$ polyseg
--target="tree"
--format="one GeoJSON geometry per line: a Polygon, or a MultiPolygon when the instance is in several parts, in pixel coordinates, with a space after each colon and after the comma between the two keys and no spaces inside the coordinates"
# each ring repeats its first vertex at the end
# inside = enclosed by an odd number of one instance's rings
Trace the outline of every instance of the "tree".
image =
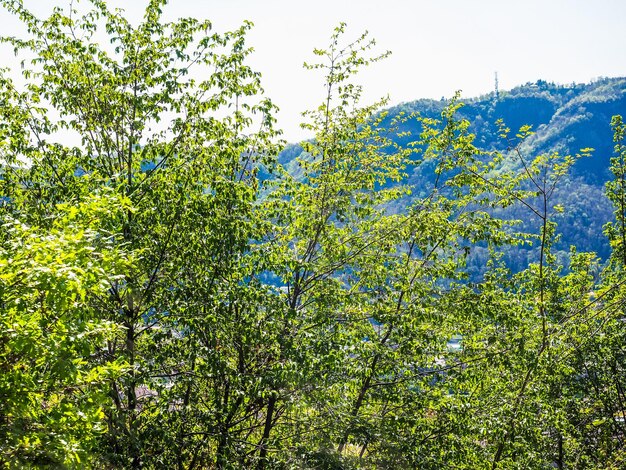
{"type": "Polygon", "coordinates": [[[97,437],[105,431],[104,412],[107,401],[106,390],[109,382],[123,376],[127,366],[124,360],[103,355],[102,346],[119,334],[118,325],[93,315],[92,302],[96,296],[106,296],[106,291],[131,262],[107,229],[124,208],[124,203],[113,194],[104,193],[78,205],[59,205],[54,221],[43,227],[29,225],[4,213],[2,229],[3,248],[0,252],[0,300],[2,307],[0,327],[0,465],[9,468],[77,466],[90,464],[97,443],[97,437]]]}
{"type": "Polygon", "coordinates": [[[166,24],[161,22],[163,1],[150,1],[141,24],[133,26],[118,12],[111,12],[103,1],[90,1],[92,9],[83,13],[71,2],[67,14],[57,7],[47,20],[37,19],[18,1],[4,1],[1,5],[21,19],[29,31],[30,39],[6,38],[19,51],[29,51],[35,58],[23,72],[26,84],[22,93],[6,78],[2,83],[6,105],[2,117],[9,160],[4,168],[3,183],[7,211],[22,222],[47,229],[59,215],[59,205],[80,206],[93,193],[107,188],[128,203],[109,231],[134,261],[111,279],[106,297],[88,291],[91,308],[87,313],[95,322],[105,321],[120,326],[100,354],[127,366],[127,372],[108,381],[110,401],[104,408],[107,430],[100,438],[99,460],[113,466],[136,467],[174,462],[191,467],[198,460],[206,465],[211,447],[177,446],[190,436],[176,432],[176,425],[160,418],[170,411],[184,422],[186,406],[177,393],[195,372],[194,352],[182,349],[195,319],[204,316],[212,297],[223,307],[223,283],[243,246],[247,246],[254,223],[249,217],[258,189],[257,162],[276,152],[269,149],[273,108],[270,101],[256,98],[260,90],[259,77],[244,62],[249,50],[243,42],[249,23],[235,31],[221,34],[211,32],[211,23],[188,19],[166,24]],[[79,136],[80,143],[71,149],[55,142],[60,131],[79,136]],[[203,79],[189,78],[194,67],[210,71],[203,79]],[[100,33],[109,35],[111,47],[101,46],[100,33]],[[231,111],[218,119],[222,109],[231,111]]]}

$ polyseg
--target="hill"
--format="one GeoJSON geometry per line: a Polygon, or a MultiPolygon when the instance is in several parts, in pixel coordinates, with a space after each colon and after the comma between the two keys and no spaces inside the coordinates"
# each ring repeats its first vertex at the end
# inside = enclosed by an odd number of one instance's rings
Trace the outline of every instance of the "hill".
{"type": "MultiPolygon", "coordinates": [[[[531,125],[536,134],[528,140],[525,150],[529,155],[557,151],[563,154],[575,154],[582,148],[590,147],[595,149],[593,158],[580,161],[574,169],[574,176],[582,177],[585,182],[596,185],[602,184],[609,178],[608,161],[613,152],[612,135],[609,123],[612,116],[626,112],[626,78],[605,78],[588,84],[559,85],[540,80],[517,87],[509,91],[500,92],[497,98],[494,93],[476,98],[466,99],[459,115],[471,122],[471,131],[476,134],[479,145],[487,149],[505,149],[498,137],[495,122],[500,119],[515,132],[523,125],[531,125]]],[[[427,117],[437,117],[448,101],[418,100],[389,109],[389,115],[394,116],[401,112],[415,112],[427,117]]],[[[404,130],[419,132],[412,121],[404,130]]]]}
{"type": "MultiPolygon", "coordinates": [[[[522,144],[522,153],[527,157],[554,152],[566,155],[574,155],[584,148],[593,148],[592,157],[579,159],[574,166],[570,176],[555,195],[555,204],[561,204],[565,210],[558,218],[560,238],[557,248],[566,265],[570,245],[575,245],[579,251],[594,251],[604,260],[609,255],[609,244],[603,233],[603,225],[612,218],[612,208],[604,193],[604,185],[610,178],[609,161],[613,153],[612,132],[610,126],[611,117],[616,114],[626,114],[626,78],[605,78],[586,84],[559,85],[541,80],[519,86],[511,90],[461,100],[464,104],[457,116],[470,122],[470,131],[476,135],[477,146],[483,149],[507,152],[507,142],[498,136],[497,120],[502,120],[513,136],[522,125],[529,125],[535,133],[522,144]]],[[[413,114],[428,118],[438,118],[449,100],[420,99],[398,105],[387,110],[389,122],[402,113],[413,114]]],[[[404,147],[421,133],[421,125],[417,119],[409,119],[398,128],[404,135],[394,140],[404,147]]],[[[509,265],[515,270],[523,268],[533,248],[525,246],[507,254],[509,265]]],[[[519,208],[512,207],[499,215],[505,218],[522,220],[523,229],[532,230],[532,223],[519,208]]],[[[302,152],[299,145],[289,145],[280,155],[279,161],[295,170],[291,162],[302,152]]],[[[402,182],[417,188],[428,184],[420,166],[402,182]]],[[[485,258],[477,254],[471,262],[479,272],[485,258]]],[[[408,197],[392,210],[402,210],[402,206],[411,203],[408,197]]]]}

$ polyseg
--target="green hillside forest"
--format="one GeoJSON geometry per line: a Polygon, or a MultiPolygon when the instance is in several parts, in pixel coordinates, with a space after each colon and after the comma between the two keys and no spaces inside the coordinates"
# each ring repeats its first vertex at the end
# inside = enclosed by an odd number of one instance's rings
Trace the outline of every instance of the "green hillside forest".
{"type": "MultiPolygon", "coordinates": [[[[613,133],[610,126],[611,117],[626,112],[626,78],[602,78],[590,84],[557,85],[540,80],[516,88],[510,91],[495,93],[477,98],[462,100],[463,105],[456,113],[456,118],[469,121],[469,132],[475,135],[475,145],[486,151],[498,151],[507,155],[509,161],[504,164],[510,170],[522,163],[515,155],[517,144],[526,156],[558,152],[562,155],[576,155],[582,148],[591,148],[588,158],[577,159],[554,192],[553,204],[562,206],[564,210],[554,216],[560,237],[555,243],[555,254],[562,263],[568,264],[570,246],[574,245],[581,251],[594,252],[604,261],[610,256],[609,238],[602,236],[604,224],[612,218],[613,207],[605,192],[605,184],[613,178],[610,168],[610,159],[614,154],[613,133]],[[522,126],[529,125],[533,133],[521,142],[501,138],[498,123],[500,119],[515,134],[522,126]]],[[[419,100],[385,110],[387,126],[402,114],[438,120],[450,101],[419,100]]],[[[416,194],[391,202],[388,206],[395,211],[401,211],[415,201],[415,196],[422,197],[433,187],[433,171],[424,171],[424,163],[413,167],[401,182],[411,186],[416,194]]],[[[523,270],[535,256],[536,246],[517,246],[505,250],[509,267],[516,271],[523,270]]],[[[518,205],[491,209],[492,213],[508,220],[519,220],[527,231],[538,231],[538,224],[518,205]]],[[[423,130],[419,119],[409,119],[396,126],[407,135],[391,135],[393,142],[403,147],[409,146],[423,130]]],[[[477,246],[470,257],[470,273],[483,276],[489,254],[485,246],[477,246]]],[[[279,156],[279,160],[292,171],[298,167],[295,158],[303,154],[302,146],[291,144],[279,156]]]]}
{"type": "Polygon", "coordinates": [[[169,23],[161,17],[165,0],[150,0],[141,23],[135,26],[100,0],[70,4],[47,18],[37,18],[19,0],[0,0],[0,5],[25,25],[25,37],[4,37],[17,56],[0,75],[0,467],[16,469],[626,469],[626,123],[626,78],[603,78],[588,84],[533,83],[471,99],[421,100],[389,108],[387,102],[363,103],[356,73],[385,58],[367,34],[356,36],[341,23],[307,68],[323,72],[326,99],[302,117],[312,139],[287,146],[276,124],[274,103],[262,92],[260,75],[248,65],[247,23],[230,32],[215,32],[208,21],[188,18],[169,23]]]}

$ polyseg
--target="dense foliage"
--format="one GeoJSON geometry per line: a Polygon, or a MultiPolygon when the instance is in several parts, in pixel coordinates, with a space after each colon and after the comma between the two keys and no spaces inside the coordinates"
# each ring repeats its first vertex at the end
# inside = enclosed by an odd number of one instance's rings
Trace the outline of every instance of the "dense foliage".
{"type": "Polygon", "coordinates": [[[570,170],[588,151],[571,156],[553,151],[532,153],[533,132],[527,125],[512,133],[503,123],[496,130],[507,151],[479,147],[474,123],[459,116],[464,109],[456,97],[431,116],[380,112],[384,102],[360,105],[361,88],[351,80],[361,68],[381,59],[367,33],[346,44],[344,24],[336,28],[326,49],[314,50],[318,61],[305,66],[324,72],[326,96],[320,107],[305,114],[306,126],[316,135],[291,158],[280,157],[272,103],[262,95],[259,75],[247,66],[246,24],[232,32],[214,33],[210,23],[191,19],[162,22],[163,0],[150,0],[141,23],[136,26],[98,0],[85,12],[75,5],[38,20],[17,0],[0,2],[26,24],[30,39],[4,39],[33,60],[23,66],[23,83],[15,84],[5,72],[0,81],[1,237],[0,265],[0,464],[5,468],[618,468],[626,464],[625,421],[624,329],[626,210],[624,123],[613,118],[615,152],[609,168],[614,177],[605,190],[615,212],[605,228],[612,252],[607,263],[571,247],[565,271],[555,248],[559,238],[559,191],[568,190],[570,170]],[[522,269],[511,270],[503,253],[533,243],[522,269]],[[528,223],[520,225],[501,214],[511,209],[528,223]],[[485,260],[477,276],[475,251],[485,260]]]}

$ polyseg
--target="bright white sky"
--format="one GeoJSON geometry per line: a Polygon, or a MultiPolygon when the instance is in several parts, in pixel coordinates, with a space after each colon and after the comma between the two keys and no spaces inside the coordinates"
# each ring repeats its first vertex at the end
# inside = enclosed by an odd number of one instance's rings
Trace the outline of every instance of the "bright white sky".
{"type": "MultiPolygon", "coordinates": [[[[468,98],[494,90],[494,73],[498,71],[499,85],[502,90],[539,79],[560,83],[585,82],[600,76],[626,76],[626,0],[620,0],[252,0],[171,0],[165,11],[168,19],[186,16],[211,19],[217,32],[236,27],[246,18],[256,23],[248,42],[256,49],[250,64],[262,73],[265,91],[280,108],[279,125],[284,129],[287,140],[293,141],[307,136],[299,127],[301,111],[316,107],[324,95],[319,76],[301,69],[303,61],[312,59],[311,50],[315,47],[325,47],[332,30],[341,20],[348,23],[348,38],[354,38],[366,29],[376,38],[381,51],[387,49],[394,52],[389,59],[375,65],[363,75],[368,101],[389,95],[393,104],[423,98],[449,97],[458,89],[468,98]]],[[[131,19],[137,20],[141,17],[146,0],[109,0],[111,6],[124,8],[131,19]]],[[[23,0],[32,10],[43,15],[54,5],[66,6],[70,0],[23,0]]],[[[12,34],[18,29],[14,19],[1,12],[2,34],[12,34]]],[[[16,61],[11,53],[1,57],[5,67],[16,61]]]]}

